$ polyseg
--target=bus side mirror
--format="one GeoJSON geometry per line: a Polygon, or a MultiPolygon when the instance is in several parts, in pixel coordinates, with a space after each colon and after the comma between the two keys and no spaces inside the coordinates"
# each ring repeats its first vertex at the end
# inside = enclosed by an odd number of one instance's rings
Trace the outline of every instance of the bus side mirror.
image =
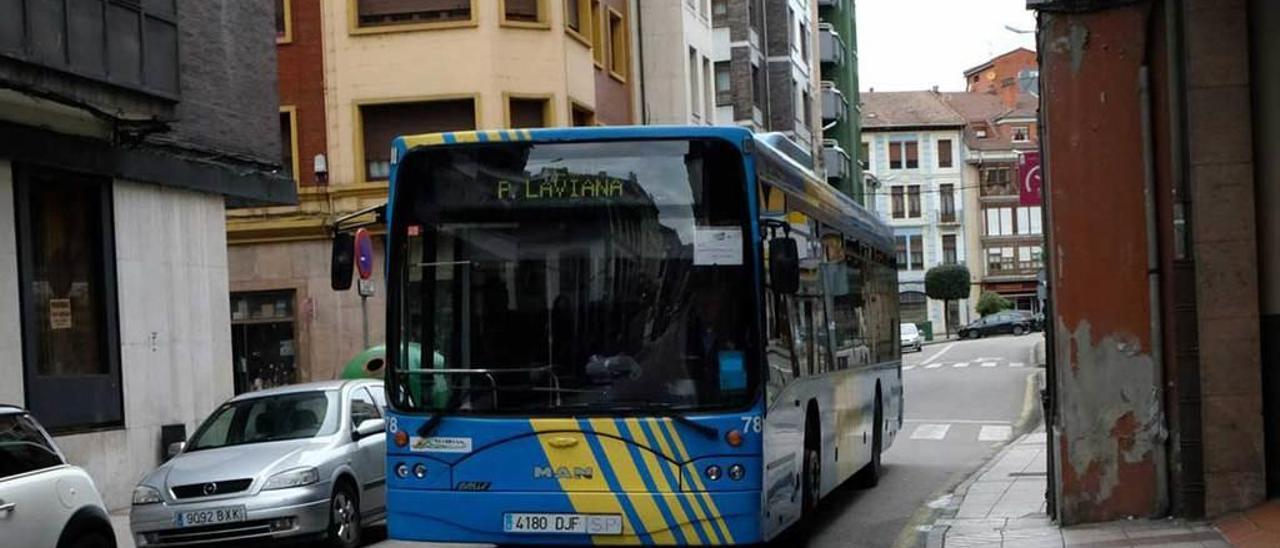
{"type": "Polygon", "coordinates": [[[354,267],[355,239],[353,234],[349,232],[338,232],[334,234],[331,258],[331,288],[336,291],[345,291],[351,288],[354,267]]]}
{"type": "Polygon", "coordinates": [[[774,238],[769,241],[769,274],[770,288],[777,294],[790,295],[798,292],[800,283],[800,271],[798,245],[795,239],[788,237],[774,238]]]}

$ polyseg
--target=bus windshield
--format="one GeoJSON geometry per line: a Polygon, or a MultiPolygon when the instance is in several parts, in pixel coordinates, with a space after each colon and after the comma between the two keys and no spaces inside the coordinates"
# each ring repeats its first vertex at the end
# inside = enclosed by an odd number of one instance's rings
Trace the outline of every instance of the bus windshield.
{"type": "Polygon", "coordinates": [[[390,295],[401,351],[392,374],[396,404],[401,409],[469,413],[571,413],[587,411],[684,410],[745,407],[757,394],[753,268],[742,157],[733,146],[717,139],[570,143],[501,143],[416,151],[399,167],[390,295]]]}

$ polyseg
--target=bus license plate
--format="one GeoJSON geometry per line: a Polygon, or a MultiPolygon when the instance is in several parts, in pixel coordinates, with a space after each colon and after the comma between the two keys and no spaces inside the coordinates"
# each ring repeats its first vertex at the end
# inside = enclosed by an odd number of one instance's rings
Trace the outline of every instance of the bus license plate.
{"type": "Polygon", "coordinates": [[[245,506],[236,506],[176,513],[175,522],[178,527],[191,527],[245,521],[245,506]]]}
{"type": "Polygon", "coordinates": [[[541,513],[506,513],[504,517],[504,532],[513,533],[581,534],[594,535],[622,535],[622,519],[620,515],[541,513]]]}

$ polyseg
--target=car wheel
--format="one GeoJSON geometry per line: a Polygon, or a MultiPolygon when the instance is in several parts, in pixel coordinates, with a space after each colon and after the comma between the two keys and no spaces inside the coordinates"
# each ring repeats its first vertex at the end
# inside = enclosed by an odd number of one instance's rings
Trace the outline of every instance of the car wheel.
{"type": "Polygon", "coordinates": [[[107,537],[104,533],[98,532],[88,532],[77,537],[66,546],[69,548],[112,548],[114,545],[114,540],[107,537]]]}
{"type": "Polygon", "coordinates": [[[348,483],[342,483],[335,489],[330,502],[330,511],[329,540],[331,545],[340,548],[354,548],[360,545],[361,532],[359,506],[354,490],[348,483]]]}
{"type": "Polygon", "coordinates": [[[1012,333],[1015,336],[1020,336],[1025,334],[1026,330],[1023,326],[1019,325],[1015,325],[1013,328],[1012,333]]]}

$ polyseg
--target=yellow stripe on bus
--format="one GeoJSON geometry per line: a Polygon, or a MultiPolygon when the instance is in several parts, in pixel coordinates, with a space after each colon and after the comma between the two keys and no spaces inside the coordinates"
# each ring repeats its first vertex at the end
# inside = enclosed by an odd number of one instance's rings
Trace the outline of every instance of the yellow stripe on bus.
{"type": "MultiPolygon", "coordinates": [[[[710,520],[708,515],[704,514],[702,507],[697,501],[690,499],[690,506],[709,543],[714,545],[719,543],[713,524],[710,520]]],[[[667,455],[676,460],[683,460],[672,449],[661,432],[664,423],[669,421],[662,419],[648,419],[654,432],[657,445],[663,454],[667,455]]],[[[681,466],[670,465],[673,475],[679,482],[682,472],[681,466]]]]}
{"type": "MultiPolygon", "coordinates": [[[[718,528],[722,533],[726,543],[732,544],[734,540],[712,496],[706,490],[700,478],[699,471],[690,463],[688,467],[689,474],[696,489],[710,512],[718,528]]],[[[676,446],[680,461],[689,463],[690,459],[680,436],[671,421],[664,421],[663,423],[676,446]]]]}
{"type": "MultiPolygon", "coordinates": [[[[598,439],[620,486],[639,486],[644,485],[640,472],[630,455],[622,436],[611,418],[594,418],[588,420],[595,431],[606,436],[612,436],[618,439],[612,440],[602,437],[598,439]]],[[[662,544],[674,544],[675,538],[654,499],[641,492],[628,491],[626,496],[654,542],[662,544]]]]}
{"type": "Polygon", "coordinates": [[[462,131],[453,133],[456,144],[457,143],[473,143],[478,142],[479,138],[477,131],[462,131]]]}
{"type": "MultiPolygon", "coordinates": [[[[679,491],[678,486],[670,486],[662,469],[665,462],[660,463],[651,451],[642,448],[639,452],[649,475],[652,479],[660,494],[658,495],[667,507],[681,529],[689,545],[698,542],[699,536],[691,521],[685,513],[676,493],[679,491]]],[[[638,420],[634,418],[626,418],[625,422],[633,440],[645,447],[652,447],[653,445],[643,430],[638,420]]]]}
{"type": "Polygon", "coordinates": [[[564,467],[570,469],[587,467],[596,472],[588,477],[560,477],[559,483],[562,490],[568,497],[575,512],[587,514],[609,514],[622,516],[624,536],[592,536],[595,544],[631,544],[625,535],[637,535],[635,525],[630,523],[616,495],[612,493],[591,449],[575,419],[531,419],[530,423],[547,458],[548,462],[553,469],[564,467]],[[574,438],[578,443],[570,444],[556,443],[562,447],[552,446],[553,441],[563,438],[574,438]]]}
{"type": "Polygon", "coordinates": [[[419,146],[426,146],[439,145],[444,143],[444,134],[440,133],[427,134],[407,136],[403,138],[406,148],[410,149],[419,146]]]}

